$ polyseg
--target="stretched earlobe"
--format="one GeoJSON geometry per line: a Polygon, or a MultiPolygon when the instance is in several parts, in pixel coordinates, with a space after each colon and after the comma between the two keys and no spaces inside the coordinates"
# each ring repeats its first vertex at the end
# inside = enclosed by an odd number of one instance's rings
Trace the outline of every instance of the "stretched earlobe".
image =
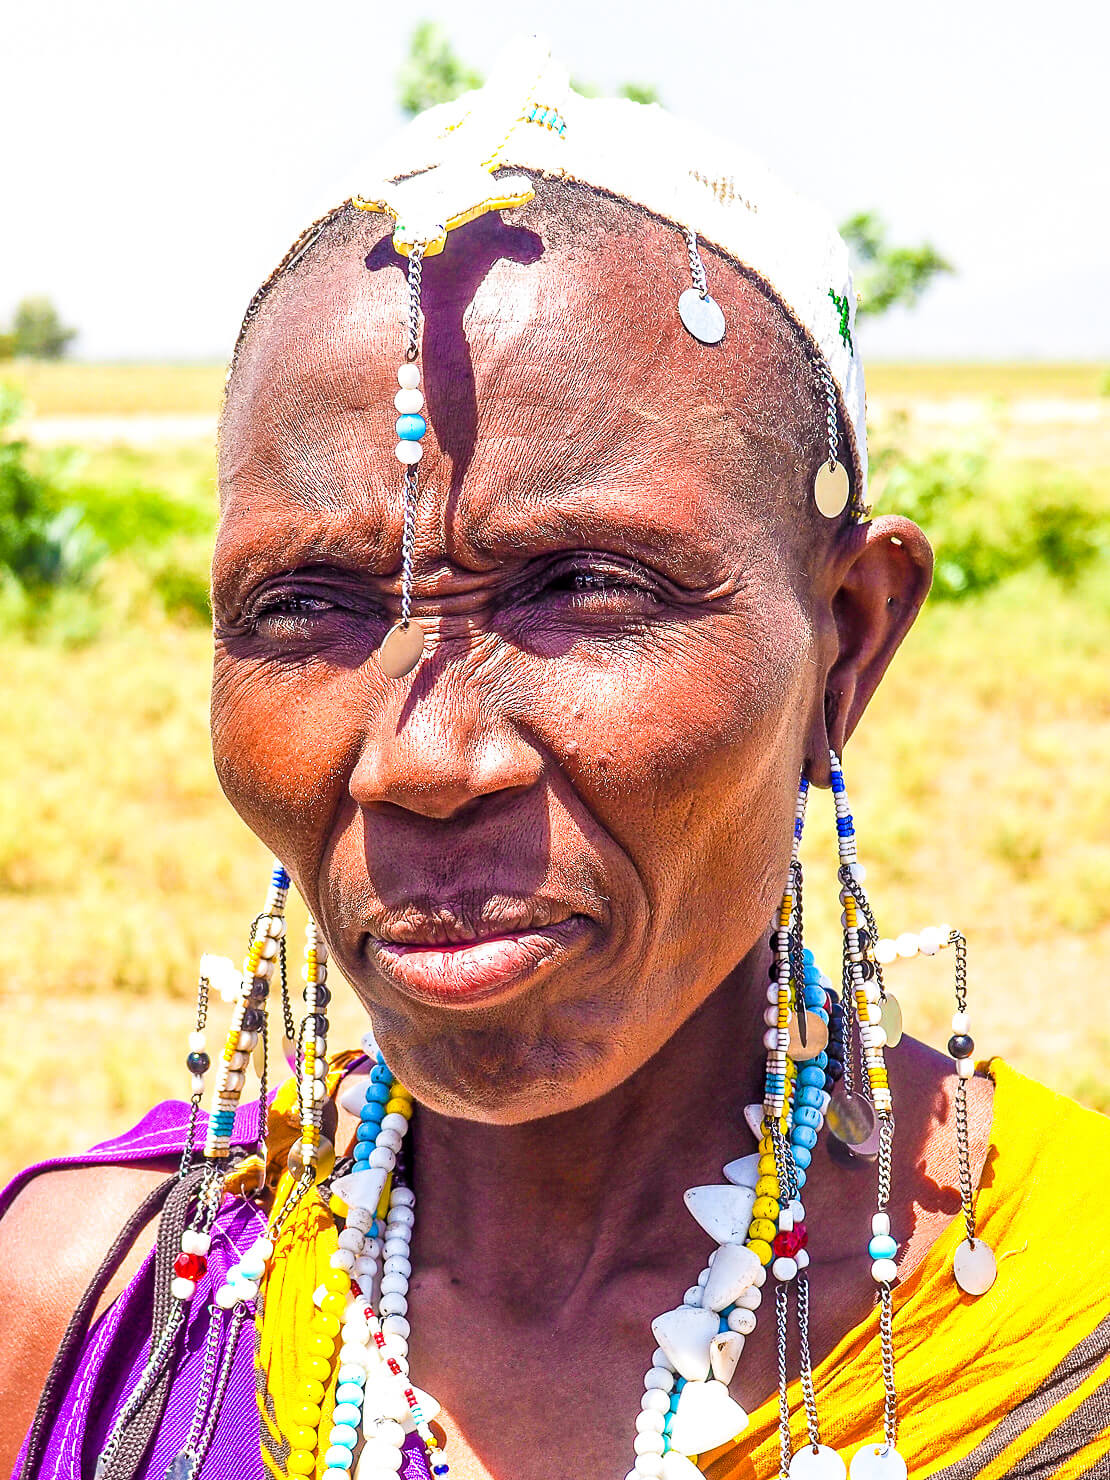
{"type": "Polygon", "coordinates": [[[813,784],[827,786],[830,781],[828,755],[830,748],[841,754],[897,649],[911,627],[927,595],[932,577],[933,555],[925,535],[913,522],[899,516],[883,516],[858,529],[845,549],[830,605],[837,647],[825,679],[823,705],[814,718],[814,733],[809,737],[806,773],[813,784]]]}

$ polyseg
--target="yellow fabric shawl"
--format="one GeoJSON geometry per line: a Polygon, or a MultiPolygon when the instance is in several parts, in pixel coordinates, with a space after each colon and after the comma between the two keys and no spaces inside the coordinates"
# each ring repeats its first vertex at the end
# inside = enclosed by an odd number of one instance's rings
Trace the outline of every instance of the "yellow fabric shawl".
{"type": "MultiPolygon", "coordinates": [[[[960,1292],[951,1273],[953,1252],[966,1233],[958,1217],[894,1297],[894,1328],[900,1423],[898,1447],[914,1480],[1071,1480],[1110,1476],[1110,1122],[994,1060],[984,1067],[996,1084],[990,1146],[977,1201],[978,1229],[998,1257],[998,1278],[988,1294],[975,1299],[960,1292]]],[[[845,1460],[882,1433],[878,1312],[843,1338],[814,1372],[824,1442],[834,1446],[845,1460]]],[[[750,1415],[750,1425],[736,1445],[701,1456],[700,1467],[711,1480],[770,1480],[778,1474],[778,1395],[750,1415]]],[[[794,1447],[806,1442],[800,1385],[789,1389],[794,1447]]]]}

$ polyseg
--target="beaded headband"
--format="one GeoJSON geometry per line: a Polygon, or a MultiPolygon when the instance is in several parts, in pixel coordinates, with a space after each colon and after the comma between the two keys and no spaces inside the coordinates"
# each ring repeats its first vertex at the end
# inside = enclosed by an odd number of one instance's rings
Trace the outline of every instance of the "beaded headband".
{"type": "Polygon", "coordinates": [[[854,520],[867,518],[864,382],[853,334],[855,300],[846,245],[826,217],[782,186],[755,158],[678,120],[657,106],[583,97],[570,90],[566,71],[552,61],[545,43],[533,37],[508,47],[484,87],[416,117],[382,152],[370,176],[379,182],[349,196],[354,206],[392,218],[394,248],[409,260],[401,365],[398,370],[396,454],[403,468],[402,618],[390,629],[378,653],[381,669],[391,677],[404,677],[424,653],[424,632],[411,615],[412,567],[422,441],[427,429],[419,365],[422,261],[442,251],[450,231],[488,212],[526,205],[535,195],[528,175],[503,173],[512,167],[581,183],[639,205],[682,231],[688,254],[692,284],[679,295],[676,309],[685,328],[710,350],[727,335],[726,316],[709,293],[698,240],[727,253],[767,289],[805,336],[826,415],[827,454],[814,479],[813,498],[820,513],[832,521],[848,511],[854,520]],[[842,458],[839,425],[844,424],[848,446],[842,458]]]}

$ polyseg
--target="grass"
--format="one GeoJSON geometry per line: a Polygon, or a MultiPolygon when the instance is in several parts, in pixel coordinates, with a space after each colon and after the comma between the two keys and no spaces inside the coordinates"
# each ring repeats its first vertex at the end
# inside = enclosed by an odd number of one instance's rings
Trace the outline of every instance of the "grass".
{"type": "MultiPolygon", "coordinates": [[[[159,582],[171,570],[202,581],[212,518],[212,452],[206,448],[137,452],[116,448],[88,455],[74,475],[90,521],[111,550],[97,590],[33,632],[0,631],[0,656],[13,700],[0,711],[0,763],[8,788],[0,824],[0,925],[15,944],[0,990],[11,1053],[0,1098],[0,1175],[37,1154],[76,1149],[131,1124],[154,1098],[183,1093],[197,956],[206,949],[238,958],[268,872],[266,855],[222,800],[210,762],[206,721],[209,639],[196,607],[168,603],[159,582]]],[[[1105,553],[1068,587],[1035,566],[976,598],[930,606],[892,667],[844,761],[879,927],[888,934],[944,921],[962,926],[970,937],[973,1028],[981,1053],[1003,1053],[1016,1067],[1110,1112],[1110,1029],[1098,995],[1110,941],[1110,726],[1110,560],[1105,553]]],[[[829,799],[814,796],[806,844],[808,937],[823,962],[835,964],[838,950],[829,799]]],[[[888,984],[903,1003],[908,1032],[942,1046],[953,1004],[949,961],[944,955],[893,967],[888,984]]],[[[1012,443],[992,456],[992,488],[1023,480],[1055,487],[1072,454],[1043,459],[1012,443]]],[[[1078,455],[1092,509],[1110,512],[1110,462],[1078,455]]],[[[361,1027],[352,998],[340,993],[331,1007],[335,1041],[353,1042],[361,1027]]]]}

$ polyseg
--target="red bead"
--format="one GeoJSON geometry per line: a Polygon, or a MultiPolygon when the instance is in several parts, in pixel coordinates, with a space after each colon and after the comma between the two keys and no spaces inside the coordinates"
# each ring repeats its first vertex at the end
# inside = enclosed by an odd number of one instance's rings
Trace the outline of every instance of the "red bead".
{"type": "Polygon", "coordinates": [[[775,1237],[772,1244],[773,1253],[777,1257],[791,1258],[801,1246],[796,1231],[781,1231],[775,1237]]]}
{"type": "Polygon", "coordinates": [[[176,1276],[197,1282],[204,1274],[207,1267],[207,1259],[203,1256],[182,1252],[175,1259],[173,1268],[176,1276]]]}
{"type": "Polygon", "coordinates": [[[806,1247],[808,1242],[808,1230],[803,1221],[795,1224],[794,1232],[797,1236],[799,1241],[797,1247],[802,1248],[806,1247]]]}

